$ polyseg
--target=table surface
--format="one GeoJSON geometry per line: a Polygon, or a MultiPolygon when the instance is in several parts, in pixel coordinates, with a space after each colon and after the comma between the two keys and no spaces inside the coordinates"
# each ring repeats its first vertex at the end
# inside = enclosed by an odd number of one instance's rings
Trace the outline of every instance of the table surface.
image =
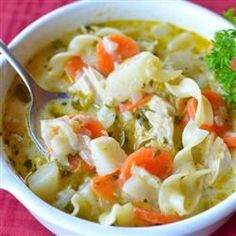
{"type": "MultiPolygon", "coordinates": [[[[7,43],[24,28],[39,17],[61,6],[72,2],[72,0],[0,0],[0,37],[7,43]]],[[[10,235],[16,236],[20,235],[31,236],[48,236],[53,234],[36,221],[26,208],[13,196],[9,193],[3,190],[0,190],[0,204],[1,208],[0,213],[0,235],[10,235]]],[[[228,8],[236,6],[236,0],[191,0],[194,2],[212,10],[220,14],[228,8]]],[[[236,229],[235,225],[236,219],[236,213],[227,223],[211,236],[236,236],[236,229]]]]}

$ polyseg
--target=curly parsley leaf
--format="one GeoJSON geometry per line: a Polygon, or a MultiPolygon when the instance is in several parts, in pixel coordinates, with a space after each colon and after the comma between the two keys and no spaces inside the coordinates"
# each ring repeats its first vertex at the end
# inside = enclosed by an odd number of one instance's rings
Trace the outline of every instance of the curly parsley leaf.
{"type": "Polygon", "coordinates": [[[215,73],[216,78],[219,82],[223,91],[226,101],[232,106],[234,111],[236,111],[236,72],[230,65],[232,61],[236,58],[236,29],[231,29],[227,30],[223,30],[215,33],[215,38],[213,41],[213,48],[209,54],[207,55],[205,59],[208,65],[209,69],[215,73]]]}
{"type": "Polygon", "coordinates": [[[231,8],[229,9],[223,13],[224,18],[226,19],[235,25],[236,25],[236,8],[231,8]]]}

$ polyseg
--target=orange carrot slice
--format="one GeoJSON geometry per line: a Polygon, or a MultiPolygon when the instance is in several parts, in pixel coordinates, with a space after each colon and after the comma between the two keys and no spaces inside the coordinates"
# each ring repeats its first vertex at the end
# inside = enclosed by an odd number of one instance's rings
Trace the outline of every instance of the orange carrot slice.
{"type": "Polygon", "coordinates": [[[202,93],[209,101],[211,104],[214,112],[215,112],[221,108],[219,107],[225,106],[225,104],[223,98],[218,94],[210,90],[204,90],[202,93]]]}
{"type": "Polygon", "coordinates": [[[179,216],[175,214],[170,215],[166,215],[158,211],[150,210],[143,209],[138,207],[134,207],[134,216],[136,221],[138,222],[142,222],[142,225],[148,225],[165,224],[175,222],[179,220],[180,220],[180,216],[179,216]]]}
{"type": "Polygon", "coordinates": [[[96,176],[92,178],[91,183],[91,187],[94,193],[99,197],[103,199],[108,201],[113,202],[116,200],[116,194],[118,190],[118,187],[116,174],[112,174],[110,175],[100,176],[96,176]]]}
{"type": "MultiPolygon", "coordinates": [[[[202,93],[209,101],[213,109],[214,117],[218,116],[222,113],[218,112],[221,111],[219,110],[225,107],[227,108],[223,98],[222,96],[210,90],[204,90],[202,93]]],[[[213,132],[219,136],[222,137],[224,136],[226,132],[227,132],[231,129],[231,125],[227,122],[223,120],[224,121],[222,125],[217,125],[217,124],[214,120],[214,124],[210,126],[206,124],[202,124],[201,128],[209,131],[209,132],[213,132]]]]}
{"type": "Polygon", "coordinates": [[[119,107],[119,109],[121,113],[127,111],[131,112],[135,112],[138,109],[142,107],[151,99],[152,95],[147,95],[143,96],[140,100],[133,102],[135,101],[130,101],[124,104],[120,104],[119,107]]]}
{"type": "Polygon", "coordinates": [[[69,165],[67,168],[67,172],[68,171],[72,173],[78,172],[76,171],[79,169],[80,165],[80,159],[77,155],[71,156],[73,155],[69,155],[68,159],[69,165]]]}
{"type": "Polygon", "coordinates": [[[108,135],[107,132],[103,126],[98,120],[94,119],[91,118],[84,122],[84,128],[88,129],[92,134],[92,138],[97,138],[101,136],[106,136],[108,135]]]}
{"type": "Polygon", "coordinates": [[[236,148],[236,136],[233,137],[229,136],[225,136],[223,139],[226,144],[229,148],[236,148]]]}
{"type": "Polygon", "coordinates": [[[65,69],[66,73],[74,80],[75,80],[78,74],[82,71],[83,67],[87,67],[87,66],[83,61],[80,56],[72,56],[67,62],[64,69],[65,69]]]}
{"type": "Polygon", "coordinates": [[[85,162],[82,158],[77,155],[69,155],[68,160],[69,164],[66,169],[68,172],[72,173],[76,173],[79,169],[85,172],[86,173],[90,172],[94,172],[95,169],[94,166],[92,166],[85,162]]]}
{"type": "Polygon", "coordinates": [[[213,125],[204,124],[200,126],[202,127],[199,128],[204,129],[210,132],[214,132],[217,135],[221,137],[223,137],[227,131],[228,132],[231,128],[231,125],[227,124],[229,123],[225,123],[221,126],[219,126],[214,123],[213,125]]]}
{"type": "Polygon", "coordinates": [[[154,148],[147,148],[143,147],[141,148],[130,155],[128,157],[123,164],[121,168],[120,181],[121,185],[123,185],[125,181],[129,179],[131,176],[131,170],[133,165],[135,165],[141,167],[145,169],[152,174],[157,176],[162,179],[166,178],[168,176],[172,173],[173,167],[173,162],[171,157],[170,154],[164,151],[159,150],[159,153],[157,154],[154,148]]]}
{"type": "Polygon", "coordinates": [[[187,103],[187,111],[190,118],[191,119],[193,120],[195,117],[198,104],[198,102],[196,98],[191,98],[187,103]]]}
{"type": "Polygon", "coordinates": [[[117,46],[114,50],[114,52],[110,52],[106,51],[104,44],[104,39],[99,42],[97,46],[97,50],[98,66],[99,70],[106,76],[115,69],[114,68],[115,63],[121,63],[122,61],[139,53],[139,47],[137,43],[131,38],[122,34],[111,34],[113,35],[106,36],[108,40],[115,44],[117,46]]]}
{"type": "Polygon", "coordinates": [[[186,111],[184,115],[180,121],[179,120],[179,125],[183,130],[185,126],[186,126],[189,121],[194,119],[196,114],[198,102],[194,97],[190,98],[187,102],[186,109],[186,111]]]}

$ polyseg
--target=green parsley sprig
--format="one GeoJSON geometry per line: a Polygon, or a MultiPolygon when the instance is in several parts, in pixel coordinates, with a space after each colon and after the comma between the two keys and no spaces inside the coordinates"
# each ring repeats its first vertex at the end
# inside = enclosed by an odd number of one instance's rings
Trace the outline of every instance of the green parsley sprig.
{"type": "Polygon", "coordinates": [[[230,64],[232,60],[236,58],[236,29],[231,29],[227,30],[223,30],[215,33],[215,37],[213,41],[213,48],[209,54],[207,55],[205,59],[208,65],[209,69],[215,73],[216,78],[219,82],[222,89],[224,93],[225,100],[233,107],[234,112],[236,112],[236,71],[231,68],[230,64]]]}
{"type": "Polygon", "coordinates": [[[232,24],[236,25],[236,8],[231,8],[229,9],[223,13],[224,18],[231,22],[232,24]]]}

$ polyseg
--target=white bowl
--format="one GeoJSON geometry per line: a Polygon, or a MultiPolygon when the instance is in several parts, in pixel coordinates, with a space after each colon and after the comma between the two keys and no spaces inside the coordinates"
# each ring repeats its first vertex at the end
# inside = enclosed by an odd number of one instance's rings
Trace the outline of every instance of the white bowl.
{"type": "MultiPolygon", "coordinates": [[[[20,33],[9,45],[14,53],[22,63],[26,62],[38,49],[53,40],[61,36],[63,33],[72,31],[80,25],[88,24],[117,19],[136,19],[166,21],[170,22],[199,33],[205,37],[212,38],[215,31],[232,27],[232,25],[219,16],[203,8],[185,1],[166,1],[85,1],[75,2],[52,12],[36,21],[20,33]]],[[[216,206],[198,215],[185,220],[167,225],[148,227],[131,228],[115,227],[107,227],[81,219],[72,216],[54,208],[40,199],[32,192],[27,187],[17,175],[11,166],[4,151],[1,142],[1,158],[0,156],[1,178],[0,187],[10,192],[23,203],[42,224],[57,235],[96,235],[131,236],[143,235],[147,236],[166,235],[208,235],[213,232],[223,224],[236,210],[236,192],[216,206]]],[[[10,84],[14,78],[15,72],[1,59],[0,67],[2,74],[0,88],[1,100],[0,106],[2,107],[6,93],[10,84]]],[[[0,118],[0,130],[2,130],[2,112],[0,118]]]]}

